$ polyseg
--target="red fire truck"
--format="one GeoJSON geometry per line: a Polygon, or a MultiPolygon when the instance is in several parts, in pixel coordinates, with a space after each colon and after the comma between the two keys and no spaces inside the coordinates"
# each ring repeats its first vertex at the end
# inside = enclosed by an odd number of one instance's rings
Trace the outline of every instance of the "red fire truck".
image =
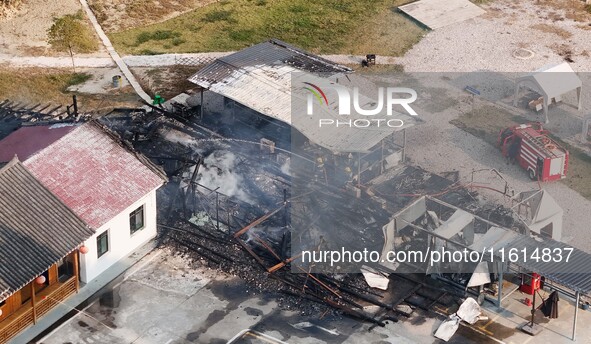
{"type": "Polygon", "coordinates": [[[535,122],[507,128],[500,131],[498,139],[498,144],[501,149],[503,155],[511,161],[515,161],[528,172],[531,180],[550,181],[565,178],[568,166],[569,154],[567,150],[563,148],[548,136],[548,131],[544,130],[540,122],[535,122]]]}

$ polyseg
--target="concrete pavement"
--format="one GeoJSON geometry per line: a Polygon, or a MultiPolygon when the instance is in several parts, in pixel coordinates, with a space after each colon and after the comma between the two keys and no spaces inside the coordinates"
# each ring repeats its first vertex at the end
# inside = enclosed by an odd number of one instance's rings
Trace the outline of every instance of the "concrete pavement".
{"type": "MultiPolygon", "coordinates": [[[[137,263],[155,248],[155,242],[151,241],[146,244],[127,257],[121,260],[108,269],[88,284],[81,287],[78,293],[74,295],[39,319],[37,324],[28,328],[10,341],[10,344],[26,344],[58,322],[69,313],[76,309],[81,310],[86,302],[91,299],[97,292],[106,286],[113,283],[119,283],[120,276],[137,263]]],[[[143,262],[150,260],[149,255],[143,262]]],[[[136,271],[132,267],[131,271],[136,271]]]]}

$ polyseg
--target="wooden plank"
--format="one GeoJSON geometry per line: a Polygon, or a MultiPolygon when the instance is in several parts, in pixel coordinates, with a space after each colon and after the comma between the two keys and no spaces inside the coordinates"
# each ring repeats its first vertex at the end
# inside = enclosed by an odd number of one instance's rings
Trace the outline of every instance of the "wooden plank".
{"type": "Polygon", "coordinates": [[[421,0],[399,7],[399,9],[403,12],[433,30],[452,24],[464,21],[478,16],[486,12],[468,0],[421,0]]]}
{"type": "Polygon", "coordinates": [[[53,285],[53,284],[57,283],[58,277],[58,273],[57,264],[53,264],[48,270],[48,277],[49,285],[53,285]]]}
{"type": "Polygon", "coordinates": [[[78,249],[76,249],[73,253],[73,255],[72,260],[73,258],[74,274],[75,284],[76,294],[79,290],[79,260],[78,249]]]}
{"type": "Polygon", "coordinates": [[[285,203],[281,205],[281,206],[270,212],[269,212],[253,222],[243,228],[234,234],[234,238],[238,238],[239,237],[245,233],[251,228],[256,226],[260,224],[278,212],[286,206],[286,203],[285,203]]]}
{"type": "Polygon", "coordinates": [[[36,305],[35,284],[35,282],[31,282],[33,283],[30,283],[31,293],[31,303],[33,318],[33,324],[36,324],[37,320],[36,305]]]}

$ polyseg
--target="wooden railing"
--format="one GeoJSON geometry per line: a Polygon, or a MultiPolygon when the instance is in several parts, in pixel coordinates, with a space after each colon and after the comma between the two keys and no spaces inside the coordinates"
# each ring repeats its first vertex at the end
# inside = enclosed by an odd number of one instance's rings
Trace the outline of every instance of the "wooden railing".
{"type": "Polygon", "coordinates": [[[29,304],[23,306],[0,323],[0,344],[4,344],[27,327],[35,323],[38,318],[44,315],[60,303],[76,292],[76,277],[73,277],[63,283],[50,286],[36,295],[35,309],[29,304]]]}

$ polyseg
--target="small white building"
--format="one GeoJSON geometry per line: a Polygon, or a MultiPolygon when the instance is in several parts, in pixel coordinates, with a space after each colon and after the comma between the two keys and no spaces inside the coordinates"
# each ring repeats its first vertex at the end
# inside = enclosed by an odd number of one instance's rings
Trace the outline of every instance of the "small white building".
{"type": "Polygon", "coordinates": [[[23,127],[0,141],[0,161],[8,160],[16,155],[23,164],[40,182],[69,208],[95,232],[84,244],[89,252],[79,255],[80,282],[89,283],[108,268],[156,236],[157,228],[156,190],[167,181],[165,174],[142,155],[133,151],[95,121],[81,124],[23,127]]]}

